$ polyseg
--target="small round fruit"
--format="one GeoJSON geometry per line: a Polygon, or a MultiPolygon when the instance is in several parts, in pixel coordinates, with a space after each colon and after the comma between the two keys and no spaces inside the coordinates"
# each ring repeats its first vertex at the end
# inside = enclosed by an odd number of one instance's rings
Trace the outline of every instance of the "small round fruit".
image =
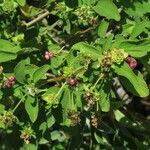
{"type": "Polygon", "coordinates": [[[68,78],[70,79],[67,79],[67,83],[72,86],[76,86],[77,84],[77,80],[72,78],[68,78]]]}
{"type": "Polygon", "coordinates": [[[137,64],[137,62],[131,62],[129,65],[132,70],[136,68],[137,64]]]}
{"type": "Polygon", "coordinates": [[[8,81],[9,82],[5,82],[4,85],[4,87],[9,88],[11,88],[13,85],[13,83],[8,81]]]}
{"type": "Polygon", "coordinates": [[[8,79],[8,81],[12,82],[15,81],[15,77],[13,76],[9,76],[8,79]]]}
{"type": "Polygon", "coordinates": [[[137,63],[136,59],[133,59],[135,58],[128,56],[130,57],[127,57],[125,61],[127,62],[132,70],[136,68],[137,67],[137,63]]]}
{"type": "Polygon", "coordinates": [[[53,52],[46,51],[44,55],[45,60],[50,60],[53,56],[54,55],[53,52]]]}

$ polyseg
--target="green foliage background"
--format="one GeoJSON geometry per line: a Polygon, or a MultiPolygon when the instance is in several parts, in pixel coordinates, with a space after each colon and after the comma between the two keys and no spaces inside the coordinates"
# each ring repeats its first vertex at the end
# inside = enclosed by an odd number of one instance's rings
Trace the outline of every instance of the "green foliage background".
{"type": "Polygon", "coordinates": [[[148,150],[150,142],[150,123],[146,115],[136,110],[136,104],[149,97],[150,71],[150,19],[150,0],[60,0],[0,0],[0,103],[0,149],[5,150],[11,150],[64,149],[115,149],[131,149],[148,150]],[[130,96],[126,99],[118,94],[116,89],[113,84],[115,77],[123,86],[124,92],[130,96]],[[129,56],[134,57],[139,64],[133,71],[125,60],[129,56]],[[10,88],[4,86],[9,76],[14,76],[16,80],[14,85],[10,88]],[[46,51],[52,52],[53,56],[50,60],[46,60],[44,57],[46,51]],[[73,86],[68,82],[71,78],[76,82],[73,86]],[[128,103],[130,97],[132,97],[132,102],[128,103]]]}

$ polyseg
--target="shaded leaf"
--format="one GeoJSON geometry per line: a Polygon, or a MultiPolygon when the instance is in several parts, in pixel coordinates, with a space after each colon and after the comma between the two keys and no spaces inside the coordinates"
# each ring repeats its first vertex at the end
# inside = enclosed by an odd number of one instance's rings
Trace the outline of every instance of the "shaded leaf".
{"type": "Polygon", "coordinates": [[[28,95],[27,99],[25,101],[25,108],[28,114],[30,119],[33,123],[37,120],[39,108],[38,105],[38,99],[29,95],[28,95]]]}

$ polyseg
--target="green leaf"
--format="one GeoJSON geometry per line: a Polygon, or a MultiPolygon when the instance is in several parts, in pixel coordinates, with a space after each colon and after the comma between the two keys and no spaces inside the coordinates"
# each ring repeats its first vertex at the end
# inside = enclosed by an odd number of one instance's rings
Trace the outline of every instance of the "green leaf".
{"type": "Polygon", "coordinates": [[[15,76],[17,81],[23,84],[26,83],[26,75],[27,75],[25,66],[28,64],[29,64],[30,60],[29,62],[29,59],[25,59],[25,60],[20,61],[17,65],[14,70],[15,76]]]}
{"type": "Polygon", "coordinates": [[[150,40],[146,40],[142,41],[128,41],[122,42],[119,46],[119,48],[123,49],[130,55],[134,57],[142,57],[146,55],[147,55],[148,52],[150,52],[150,40]]]}
{"type": "Polygon", "coordinates": [[[7,40],[0,39],[0,63],[5,62],[16,59],[17,58],[17,54],[15,54],[21,50],[21,48],[20,47],[15,45],[7,40]]]}
{"type": "Polygon", "coordinates": [[[126,25],[125,23],[122,27],[122,35],[126,35],[131,34],[135,26],[136,22],[128,19],[126,19],[126,25]]]}
{"type": "Polygon", "coordinates": [[[13,53],[11,53],[0,51],[0,63],[5,62],[16,59],[17,57],[17,55],[13,53]]]}
{"type": "Polygon", "coordinates": [[[71,122],[69,118],[68,117],[68,113],[70,110],[74,110],[74,104],[72,104],[72,101],[70,91],[66,86],[64,89],[64,92],[62,96],[61,105],[63,109],[63,121],[62,125],[69,126],[70,126],[71,122]]]}
{"type": "Polygon", "coordinates": [[[98,31],[98,35],[101,37],[105,37],[105,35],[107,31],[109,24],[110,23],[106,21],[102,21],[99,26],[98,31]]]}
{"type": "Polygon", "coordinates": [[[16,0],[16,1],[20,6],[24,6],[26,4],[26,0],[16,0]]]}
{"type": "Polygon", "coordinates": [[[101,88],[100,93],[99,103],[102,111],[104,112],[108,112],[110,109],[110,87],[109,82],[108,80],[105,84],[104,82],[101,88]]]}
{"type": "Polygon", "coordinates": [[[55,130],[51,132],[51,139],[52,141],[57,140],[60,142],[64,141],[65,137],[63,136],[65,135],[60,132],[56,130],[55,130]]]}
{"type": "Polygon", "coordinates": [[[101,53],[102,54],[100,50],[99,50],[95,47],[84,42],[80,42],[78,43],[74,45],[73,45],[72,49],[77,50],[78,50],[82,53],[89,56],[96,58],[100,58],[101,53]]]}
{"type": "Polygon", "coordinates": [[[70,90],[66,87],[65,86],[63,96],[61,102],[62,108],[65,109],[63,110],[68,112],[68,109],[69,111],[72,107],[72,103],[70,94],[70,90]]]}
{"type": "Polygon", "coordinates": [[[38,105],[38,99],[29,95],[28,95],[27,99],[25,101],[25,108],[28,114],[30,119],[33,123],[37,120],[39,108],[38,105]]]}
{"type": "Polygon", "coordinates": [[[44,134],[47,128],[47,123],[46,122],[42,122],[39,127],[39,129],[42,133],[42,136],[44,134]]]}
{"type": "Polygon", "coordinates": [[[32,144],[24,144],[22,148],[19,150],[37,150],[38,149],[36,145],[32,144]]]}
{"type": "Polygon", "coordinates": [[[0,104],[0,114],[2,114],[5,110],[5,106],[2,104],[0,104]]]}
{"type": "Polygon", "coordinates": [[[101,94],[100,106],[102,111],[104,112],[108,112],[110,108],[110,102],[109,98],[105,93],[101,93],[102,95],[101,94]]]}
{"type": "Polygon", "coordinates": [[[20,51],[21,49],[21,47],[19,46],[17,46],[7,40],[0,39],[0,52],[14,53],[14,54],[20,51]]]}
{"type": "Polygon", "coordinates": [[[55,86],[50,87],[42,96],[42,99],[48,103],[52,105],[57,105],[59,103],[59,99],[61,95],[61,92],[57,97],[56,99],[55,97],[58,92],[60,88],[55,86]]]}
{"type": "MultiPolygon", "coordinates": [[[[136,93],[133,93],[134,94],[138,93],[138,96],[143,97],[145,97],[149,95],[149,90],[146,83],[143,78],[140,72],[137,73],[137,75],[133,72],[127,63],[122,64],[124,65],[119,66],[115,65],[114,68],[115,73],[126,78],[130,84],[132,84],[133,87],[136,92],[136,93]]],[[[129,87],[128,85],[127,87],[129,87]]],[[[130,90],[129,88],[128,90],[130,90]]]]}
{"type": "Polygon", "coordinates": [[[123,5],[125,6],[125,12],[129,15],[131,16],[142,17],[144,14],[149,13],[150,13],[150,0],[146,0],[148,1],[134,1],[132,2],[126,1],[125,0],[123,5]],[[131,7],[128,7],[129,5],[131,7]],[[126,7],[127,4],[128,6],[126,7]]]}
{"type": "Polygon", "coordinates": [[[131,35],[131,39],[134,39],[135,38],[143,32],[144,32],[146,27],[149,27],[149,22],[147,21],[139,21],[138,23],[137,21],[132,31],[131,35]]]}
{"type": "Polygon", "coordinates": [[[112,47],[113,43],[112,41],[114,36],[112,33],[106,40],[102,47],[102,51],[106,51],[110,49],[112,47]]]}
{"type": "Polygon", "coordinates": [[[120,15],[117,7],[113,2],[112,0],[99,0],[99,1],[95,7],[94,8],[94,9],[96,12],[97,13],[101,16],[103,16],[109,19],[113,19],[117,21],[121,20],[120,19],[120,15]]]}
{"type": "Polygon", "coordinates": [[[75,91],[73,92],[75,96],[75,103],[76,107],[80,108],[81,110],[83,106],[82,105],[82,92],[78,90],[79,91],[75,91]]]}
{"type": "Polygon", "coordinates": [[[49,70],[50,66],[48,65],[43,65],[43,66],[39,68],[35,71],[33,75],[33,80],[35,84],[37,82],[44,77],[46,72],[49,70]]]}
{"type": "Polygon", "coordinates": [[[55,119],[53,115],[49,115],[48,117],[47,115],[47,126],[48,128],[53,127],[51,126],[55,123],[55,119]]]}
{"type": "Polygon", "coordinates": [[[104,146],[108,149],[111,149],[111,146],[108,141],[107,138],[106,138],[103,136],[99,135],[95,132],[94,131],[94,136],[96,140],[99,144],[106,145],[104,146]]]}

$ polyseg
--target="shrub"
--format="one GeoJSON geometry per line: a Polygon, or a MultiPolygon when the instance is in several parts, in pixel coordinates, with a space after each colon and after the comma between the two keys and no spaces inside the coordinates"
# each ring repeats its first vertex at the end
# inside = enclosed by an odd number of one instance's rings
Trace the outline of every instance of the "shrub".
{"type": "Polygon", "coordinates": [[[137,111],[130,108],[134,108],[138,100],[149,96],[149,87],[148,89],[150,63],[149,59],[150,53],[150,41],[149,37],[150,23],[149,18],[150,0],[139,0],[135,1],[131,0],[124,1],[118,0],[43,0],[2,0],[0,3],[0,87],[0,116],[1,140],[0,149],[28,149],[32,150],[41,149],[147,149],[150,143],[149,138],[150,132],[148,120],[137,111]]]}

